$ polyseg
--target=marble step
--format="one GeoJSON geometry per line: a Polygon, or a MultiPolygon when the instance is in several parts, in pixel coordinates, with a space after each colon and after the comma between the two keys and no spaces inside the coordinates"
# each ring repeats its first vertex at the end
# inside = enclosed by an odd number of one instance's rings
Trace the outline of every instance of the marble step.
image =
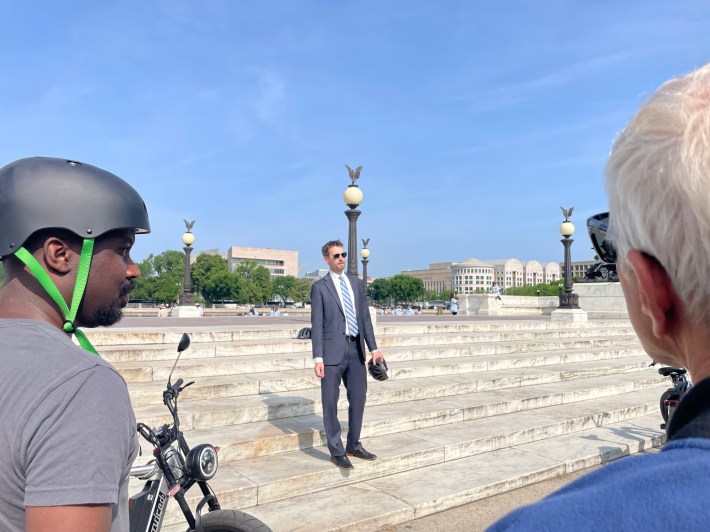
{"type": "MultiPolygon", "coordinates": [[[[621,379],[628,370],[637,378],[653,383],[665,381],[653,369],[645,367],[626,368],[624,361],[600,360],[538,367],[505,369],[492,372],[487,371],[453,375],[371,382],[368,391],[368,405],[397,403],[429,397],[444,397],[467,393],[566,381],[588,377],[610,375],[621,379]]],[[[320,389],[313,388],[287,392],[212,399],[203,399],[180,402],[181,424],[185,430],[207,428],[321,413],[320,389]]],[[[134,407],[137,419],[151,426],[157,426],[170,420],[165,407],[157,403],[134,407]]],[[[345,403],[345,398],[341,396],[341,403],[345,403]]]]}
{"type": "MultiPolygon", "coordinates": [[[[314,376],[312,358],[297,359],[275,355],[265,355],[257,357],[240,357],[239,373],[233,374],[217,373],[228,367],[233,367],[233,362],[215,360],[215,364],[203,366],[179,366],[176,373],[186,381],[195,380],[195,384],[186,389],[182,396],[183,400],[217,398],[281,392],[320,387],[319,379],[314,376]],[[195,373],[185,373],[186,369],[195,373]]],[[[391,379],[413,378],[496,370],[518,367],[530,367],[596,360],[605,360],[641,357],[634,361],[641,365],[648,360],[640,347],[591,350],[586,349],[549,351],[530,353],[513,353],[505,355],[457,356],[450,358],[429,357],[411,360],[411,356],[424,355],[402,350],[393,350],[388,353],[391,379]]],[[[161,400],[164,381],[129,381],[129,390],[133,406],[153,404],[161,400]]]]}
{"type": "Polygon", "coordinates": [[[195,344],[216,342],[225,343],[240,341],[269,340],[294,338],[300,328],[307,325],[298,326],[293,324],[256,324],[248,326],[217,326],[209,324],[209,320],[205,320],[205,325],[198,327],[186,327],[178,325],[166,327],[122,327],[118,325],[108,328],[87,329],[85,333],[95,347],[138,345],[163,345],[168,346],[177,345],[183,333],[188,333],[191,338],[191,343],[195,344]]]}
{"type": "MultiPolygon", "coordinates": [[[[189,333],[193,344],[216,342],[226,343],[247,340],[263,340],[295,338],[299,330],[310,325],[307,321],[302,324],[254,323],[247,326],[241,325],[213,325],[206,318],[203,326],[184,326],[178,325],[166,327],[122,327],[120,323],[110,328],[87,329],[86,333],[94,346],[149,345],[176,345],[184,332],[189,333]]],[[[593,320],[583,323],[552,322],[548,320],[533,319],[529,320],[479,320],[410,322],[406,321],[399,323],[385,322],[375,326],[376,335],[429,334],[464,332],[509,331],[525,331],[529,330],[548,331],[597,329],[609,332],[623,329],[632,334],[633,330],[628,320],[593,320]]]]}
{"type": "MultiPolygon", "coordinates": [[[[315,492],[323,496],[347,486],[371,482],[402,486],[395,477],[406,478],[408,482],[426,483],[430,476],[438,482],[429,489],[438,492],[453,488],[458,491],[469,491],[455,473],[456,468],[443,467],[452,463],[467,467],[463,461],[479,456],[486,463],[505,469],[513,465],[505,462],[496,465],[499,451],[539,443],[539,453],[551,455],[556,460],[569,455],[569,463],[587,467],[593,463],[588,447],[578,449],[577,440],[583,444],[589,440],[579,434],[622,423],[631,427],[641,417],[652,441],[660,442],[661,432],[658,426],[660,419],[656,404],[660,389],[581,402],[570,405],[557,405],[519,413],[506,414],[451,424],[446,427],[431,427],[385,435],[378,435],[363,439],[363,446],[378,454],[378,461],[368,462],[353,459],[354,470],[340,471],[330,463],[327,448],[320,447],[234,462],[222,463],[218,476],[212,484],[223,506],[243,509],[263,520],[273,528],[277,523],[263,517],[269,515],[272,507],[282,507],[278,500],[299,506],[301,498],[315,492]],[[554,449],[561,447],[564,452],[550,453],[545,449],[548,445],[554,449]],[[561,438],[568,438],[567,446],[555,442],[561,438]],[[449,471],[452,476],[438,475],[440,470],[449,471]],[[576,442],[571,450],[569,441],[576,442]]],[[[515,460],[525,462],[518,453],[515,460]]],[[[274,530],[291,530],[278,527],[274,530]]],[[[603,448],[609,448],[605,440],[603,448]]]]}
{"type": "Polygon", "coordinates": [[[490,320],[460,321],[448,321],[404,322],[400,323],[392,322],[379,322],[376,326],[376,332],[383,334],[398,334],[405,331],[415,334],[428,334],[444,332],[465,331],[498,331],[503,330],[507,331],[524,330],[573,330],[596,329],[613,330],[620,329],[633,330],[629,320],[592,320],[585,322],[553,322],[545,319],[517,320],[503,320],[494,319],[490,320]]]}
{"type": "MultiPolygon", "coordinates": [[[[644,380],[637,383],[625,376],[621,379],[614,377],[589,379],[465,394],[442,398],[427,398],[395,404],[368,405],[362,428],[362,438],[430,427],[439,427],[445,431],[454,423],[518,412],[523,412],[539,408],[572,403],[620,394],[634,394],[641,398],[650,393],[656,406],[663,387],[659,388],[657,382],[649,388],[644,380]]],[[[325,443],[321,414],[313,414],[282,419],[195,430],[185,433],[189,442],[209,441],[221,447],[221,460],[226,461],[240,460],[319,446],[325,443]]],[[[347,417],[343,409],[341,423],[347,431],[347,417]]]]}
{"type": "MultiPolygon", "coordinates": [[[[391,360],[450,358],[456,356],[505,355],[513,353],[522,353],[587,349],[640,349],[640,343],[636,337],[624,336],[622,337],[601,337],[533,340],[510,342],[498,342],[454,344],[443,347],[439,345],[428,348],[414,347],[394,347],[382,350],[386,357],[391,360]]],[[[181,375],[186,375],[192,378],[253,372],[271,371],[275,369],[295,369],[312,367],[312,357],[310,349],[297,352],[278,352],[273,344],[268,351],[251,355],[244,354],[237,356],[214,353],[214,357],[200,358],[180,358],[178,365],[181,375]]],[[[112,362],[128,382],[144,382],[153,381],[166,382],[169,374],[177,358],[147,361],[112,362]]]]}
{"type": "Polygon", "coordinates": [[[633,460],[632,455],[640,451],[660,446],[664,437],[658,426],[658,416],[653,414],[574,433],[497,450],[483,454],[442,462],[421,468],[356,482],[313,493],[297,496],[245,509],[250,513],[269,525],[275,532],[296,531],[372,531],[387,525],[399,524],[494,495],[504,493],[545,480],[620,458],[633,460]]]}
{"type": "MultiPolygon", "coordinates": [[[[594,338],[626,338],[630,341],[636,337],[632,330],[618,329],[603,330],[596,329],[537,331],[475,332],[467,334],[458,333],[382,335],[378,337],[378,346],[383,350],[395,347],[425,348],[456,345],[494,345],[500,343],[515,343],[594,338]]],[[[237,340],[225,342],[192,342],[191,347],[181,355],[181,359],[200,359],[220,357],[275,353],[301,353],[311,355],[311,341],[299,340],[295,338],[276,338],[265,340],[237,340]]],[[[102,357],[113,363],[128,362],[163,361],[175,361],[177,342],[170,344],[128,344],[99,346],[102,357]]]]}

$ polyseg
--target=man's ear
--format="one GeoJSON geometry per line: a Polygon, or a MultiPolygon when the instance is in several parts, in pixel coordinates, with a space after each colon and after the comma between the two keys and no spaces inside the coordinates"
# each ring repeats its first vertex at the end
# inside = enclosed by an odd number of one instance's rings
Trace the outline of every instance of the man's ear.
{"type": "Polygon", "coordinates": [[[636,277],[639,302],[641,306],[641,311],[651,319],[653,335],[659,338],[666,336],[676,325],[675,321],[678,315],[677,303],[679,300],[668,274],[663,266],[654,258],[637,250],[631,250],[627,256],[627,266],[632,269],[636,277]]]}
{"type": "Polygon", "coordinates": [[[69,273],[72,269],[72,260],[76,254],[67,241],[57,237],[48,237],[44,242],[42,248],[44,255],[44,262],[50,270],[50,273],[63,274],[69,273]]]}

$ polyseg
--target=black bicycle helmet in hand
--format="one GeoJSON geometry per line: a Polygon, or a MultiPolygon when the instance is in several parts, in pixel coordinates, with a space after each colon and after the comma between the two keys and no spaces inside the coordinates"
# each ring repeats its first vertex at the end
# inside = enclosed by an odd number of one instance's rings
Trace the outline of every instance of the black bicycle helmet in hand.
{"type": "Polygon", "coordinates": [[[380,359],[376,364],[373,364],[372,358],[368,363],[368,370],[370,374],[375,380],[382,381],[386,380],[389,378],[387,365],[384,359],[380,359]]]}

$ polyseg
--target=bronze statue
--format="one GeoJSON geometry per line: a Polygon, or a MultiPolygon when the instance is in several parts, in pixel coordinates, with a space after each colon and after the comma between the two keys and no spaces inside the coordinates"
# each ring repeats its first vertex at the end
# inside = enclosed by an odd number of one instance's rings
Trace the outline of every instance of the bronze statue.
{"type": "Polygon", "coordinates": [[[571,208],[567,210],[562,207],[560,207],[565,217],[565,222],[568,222],[571,216],[574,209],[574,207],[571,207],[571,208]]]}
{"type": "Polygon", "coordinates": [[[345,166],[347,169],[351,180],[353,185],[355,185],[355,181],[359,178],[361,170],[362,170],[362,166],[358,166],[355,170],[351,169],[346,163],[345,166]]]}
{"type": "Polygon", "coordinates": [[[195,221],[194,219],[192,222],[188,222],[188,221],[184,219],[184,222],[187,229],[186,233],[191,233],[191,230],[194,225],[195,221]]]}

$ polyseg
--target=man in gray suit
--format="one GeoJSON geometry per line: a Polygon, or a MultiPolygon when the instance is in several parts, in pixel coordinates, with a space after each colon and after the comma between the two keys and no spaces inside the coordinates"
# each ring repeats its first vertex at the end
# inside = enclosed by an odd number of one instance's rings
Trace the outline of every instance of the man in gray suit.
{"type": "Polygon", "coordinates": [[[327,242],[322,248],[322,254],[330,269],[329,273],[313,284],[311,292],[311,335],[315,374],[321,381],[321,393],[324,423],[331,460],[337,466],[343,469],[353,469],[347,455],[366,460],[375,460],[377,456],[365,450],[360,442],[360,436],[365,404],[367,387],[365,345],[370,349],[374,363],[384,358],[377,348],[367,302],[364,283],[356,276],[344,274],[346,253],[340,240],[327,242]],[[344,449],[341,439],[341,428],[337,412],[341,381],[345,384],[349,406],[347,443],[344,449]]]}

